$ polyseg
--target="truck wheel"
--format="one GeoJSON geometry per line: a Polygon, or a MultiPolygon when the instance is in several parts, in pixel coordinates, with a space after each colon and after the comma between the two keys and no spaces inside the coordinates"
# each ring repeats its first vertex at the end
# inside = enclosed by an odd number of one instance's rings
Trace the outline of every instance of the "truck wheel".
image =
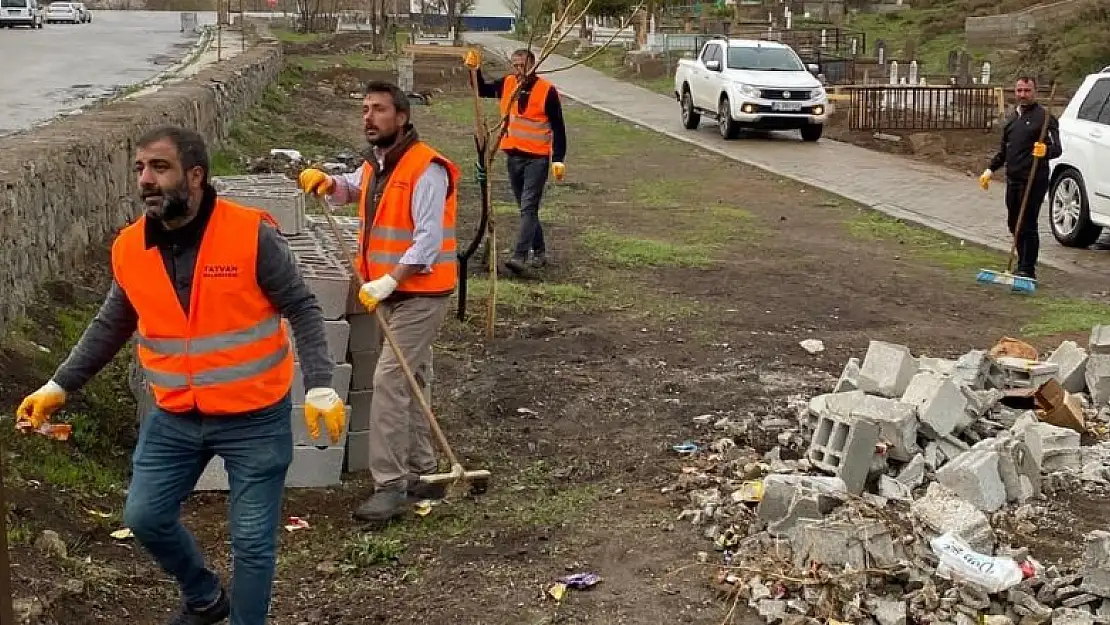
{"type": "Polygon", "coordinates": [[[683,126],[687,129],[693,130],[699,127],[701,119],[701,115],[696,111],[692,102],[692,97],[688,88],[684,88],[681,100],[681,110],[683,126]]]}
{"type": "Polygon", "coordinates": [[[740,128],[732,118],[730,104],[727,96],[722,96],[718,109],[718,126],[721,137],[726,140],[733,140],[738,136],[740,128]]]}
{"type": "Polygon", "coordinates": [[[802,127],[800,131],[803,141],[810,142],[816,142],[821,138],[823,131],[823,124],[809,124],[802,127]]]}

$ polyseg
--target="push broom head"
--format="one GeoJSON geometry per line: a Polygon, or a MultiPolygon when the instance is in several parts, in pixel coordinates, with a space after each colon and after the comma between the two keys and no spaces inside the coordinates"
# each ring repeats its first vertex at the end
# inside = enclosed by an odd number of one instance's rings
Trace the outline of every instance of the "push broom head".
{"type": "Polygon", "coordinates": [[[1017,276],[1011,273],[987,269],[981,269],[977,276],[977,282],[984,284],[994,284],[1008,287],[1013,291],[1022,293],[1033,294],[1036,290],[1036,279],[1023,276],[1017,276]]]}

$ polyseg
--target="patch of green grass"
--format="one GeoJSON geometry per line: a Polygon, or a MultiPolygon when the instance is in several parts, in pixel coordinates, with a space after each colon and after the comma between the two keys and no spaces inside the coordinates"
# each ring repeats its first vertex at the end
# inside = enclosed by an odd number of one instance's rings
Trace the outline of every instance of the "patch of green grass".
{"type": "Polygon", "coordinates": [[[561,489],[543,492],[534,492],[532,496],[511,502],[505,507],[503,519],[519,529],[560,525],[572,522],[585,517],[600,497],[600,489],[595,485],[586,484],[569,486],[561,489]]]}
{"type": "Polygon", "coordinates": [[[598,256],[609,264],[624,267],[705,267],[711,264],[708,247],[703,245],[693,245],[625,236],[600,230],[593,230],[582,235],[582,242],[598,256]]]}
{"type": "Polygon", "coordinates": [[[305,33],[293,31],[286,29],[276,29],[270,29],[274,37],[283,43],[298,44],[314,43],[325,40],[333,36],[333,33],[305,33]]]}
{"type": "Polygon", "coordinates": [[[212,176],[226,176],[241,175],[247,173],[247,169],[239,156],[230,150],[217,150],[212,153],[210,159],[210,172],[212,176]]]}
{"type": "Polygon", "coordinates": [[[1107,323],[1110,318],[1110,305],[1097,301],[1069,298],[1053,298],[1037,297],[1031,301],[1039,313],[1035,319],[1022,327],[1021,332],[1027,336],[1042,336],[1089,330],[1093,326],[1107,323]]]}
{"type": "MultiPolygon", "coordinates": [[[[598,309],[603,302],[600,293],[575,284],[552,282],[533,282],[503,279],[497,279],[497,311],[518,314],[536,310],[589,311],[598,309]]],[[[479,307],[483,307],[488,298],[490,283],[488,279],[471,277],[468,281],[468,309],[473,312],[479,307]]]]}
{"type": "Polygon", "coordinates": [[[345,563],[359,569],[370,568],[395,564],[407,548],[406,544],[400,539],[376,533],[359,533],[347,541],[343,550],[343,559],[345,563]]]}
{"type": "Polygon", "coordinates": [[[973,245],[965,245],[954,238],[929,228],[913,225],[874,211],[864,211],[846,222],[847,231],[854,237],[865,240],[879,240],[892,242],[904,246],[908,253],[919,259],[953,270],[967,270],[995,266],[1004,261],[1004,255],[998,252],[973,245]]]}
{"type": "Polygon", "coordinates": [[[334,67],[340,67],[373,70],[389,71],[393,70],[393,63],[384,58],[374,58],[368,54],[351,52],[344,54],[322,55],[299,55],[291,58],[288,63],[304,71],[317,71],[334,67]]]}

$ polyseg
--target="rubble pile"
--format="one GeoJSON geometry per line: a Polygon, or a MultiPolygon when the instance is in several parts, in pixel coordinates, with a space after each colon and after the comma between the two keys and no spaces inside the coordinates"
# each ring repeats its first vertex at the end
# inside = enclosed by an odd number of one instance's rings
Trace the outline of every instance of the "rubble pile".
{"type": "Polygon", "coordinates": [[[701,527],[721,554],[700,553],[699,560],[720,562],[718,584],[733,601],[746,602],[771,624],[834,623],[901,625],[908,623],[1021,625],[1110,623],[1110,531],[1088,533],[1083,563],[1044,567],[1026,548],[1012,548],[996,529],[1002,525],[1028,525],[1038,502],[1060,489],[1105,489],[1110,482],[1110,443],[1081,445],[1082,434],[1101,429],[1110,412],[1110,326],[1096,326],[1085,349],[1067,340],[1042,361],[1030,346],[1006,338],[989,352],[976,350],[952,360],[913,355],[905,346],[872,340],[863,359],[851,358],[832,391],[798,403],[798,422],[777,435],[780,445],[764,455],[734,442],[756,425],[703,415],[695,421],[711,425],[721,436],[691,458],[673,489],[684,493],[691,504],[678,517],[701,527]]]}

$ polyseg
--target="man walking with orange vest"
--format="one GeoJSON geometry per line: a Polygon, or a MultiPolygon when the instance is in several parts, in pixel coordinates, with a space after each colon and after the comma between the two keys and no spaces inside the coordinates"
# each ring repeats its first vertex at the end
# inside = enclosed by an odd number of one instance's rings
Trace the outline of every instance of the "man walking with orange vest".
{"type": "MultiPolygon", "coordinates": [[[[357,260],[362,286],[358,298],[371,314],[380,306],[402,352],[421,385],[427,387],[433,342],[447,313],[448,299],[457,284],[457,243],[455,235],[459,170],[454,164],[421,140],[412,125],[409,99],[395,84],[373,81],[366,86],[362,116],[364,133],[371,146],[364,163],[356,172],[333,177],[318,169],[306,169],[298,177],[303,190],[325,196],[334,206],[357,202],[361,224],[357,260]]],[[[404,513],[414,500],[443,497],[443,488],[419,483],[419,475],[437,471],[437,460],[427,423],[392,350],[387,347],[381,351],[374,374],[370,418],[370,468],[376,492],[355,511],[356,518],[371,523],[381,523],[404,513]]]]}
{"type": "Polygon", "coordinates": [[[536,64],[535,55],[528,49],[516,50],[511,57],[513,73],[488,84],[482,76],[480,52],[472,48],[464,57],[466,68],[477,71],[479,97],[500,100],[501,116],[508,114],[508,128],[500,147],[506,154],[509,181],[520,210],[520,228],[515,248],[505,267],[517,274],[525,273],[529,252],[533,253],[531,265],[537,268],[547,265],[546,246],[538,213],[549,168],[555,179],[561,181],[565,174],[566,133],[560,98],[554,86],[544,78],[528,74],[536,64]],[[510,108],[510,101],[523,80],[516,102],[510,108]]]}
{"type": "Polygon", "coordinates": [[[139,139],[134,165],[146,214],[122,230],[112,246],[113,281],[101,309],[50,381],[23,401],[17,410],[18,425],[38,428],[118,353],[137,330],[137,359],[157,404],[141,425],[133,460],[133,474],[124,511],[124,522],[165,571],[178,580],[184,603],[168,625],[211,625],[229,617],[232,625],[265,625],[269,609],[285,477],[292,458],[291,399],[294,365],[289,330],[291,325],[305,380],[304,416],[310,435],[318,436],[322,419],[333,443],[339,440],[346,416],[344,406],[330,384],[333,365],[328,353],[321,308],[301,277],[292,253],[267,212],[219,199],[209,181],[209,162],[203,138],[188,129],[170,127],[155,129],[139,139]],[[228,474],[233,575],[230,594],[225,589],[180,521],[181,505],[214,455],[222,457],[228,474]]]}

